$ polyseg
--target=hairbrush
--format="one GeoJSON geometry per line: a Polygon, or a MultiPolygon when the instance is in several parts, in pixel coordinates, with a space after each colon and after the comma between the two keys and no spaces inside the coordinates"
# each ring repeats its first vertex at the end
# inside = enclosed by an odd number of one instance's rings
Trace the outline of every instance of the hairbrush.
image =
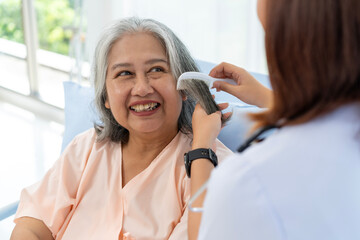
{"type": "Polygon", "coordinates": [[[206,74],[198,72],[186,72],[182,74],[181,74],[177,82],[177,90],[183,90],[187,88],[187,82],[189,81],[196,80],[200,80],[204,82],[210,89],[213,85],[213,82],[218,81],[223,81],[234,85],[238,84],[233,80],[228,78],[214,78],[206,74]]]}

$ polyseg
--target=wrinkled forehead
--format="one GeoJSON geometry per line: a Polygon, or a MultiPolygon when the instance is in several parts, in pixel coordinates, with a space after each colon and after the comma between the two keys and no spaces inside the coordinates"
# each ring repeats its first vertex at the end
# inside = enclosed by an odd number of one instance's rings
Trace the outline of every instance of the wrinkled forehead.
{"type": "Polygon", "coordinates": [[[147,58],[151,58],[162,59],[166,61],[170,68],[170,60],[168,52],[165,44],[163,40],[154,33],[149,32],[145,31],[139,32],[130,32],[123,34],[119,37],[114,40],[108,50],[106,59],[108,67],[114,59],[125,58],[130,58],[137,55],[146,56],[147,58]]]}

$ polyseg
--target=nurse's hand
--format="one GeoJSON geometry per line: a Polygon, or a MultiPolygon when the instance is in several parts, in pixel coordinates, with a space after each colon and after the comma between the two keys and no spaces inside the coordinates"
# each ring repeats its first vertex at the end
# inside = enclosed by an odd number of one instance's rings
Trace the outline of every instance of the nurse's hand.
{"type": "Polygon", "coordinates": [[[209,75],[216,78],[229,78],[234,80],[238,85],[234,85],[221,81],[215,81],[212,88],[216,88],[217,91],[224,91],[238,98],[244,102],[253,105],[263,108],[270,107],[273,100],[273,96],[272,91],[264,86],[259,82],[250,74],[244,69],[228,63],[221,63],[213,68],[210,72],[209,75]]]}

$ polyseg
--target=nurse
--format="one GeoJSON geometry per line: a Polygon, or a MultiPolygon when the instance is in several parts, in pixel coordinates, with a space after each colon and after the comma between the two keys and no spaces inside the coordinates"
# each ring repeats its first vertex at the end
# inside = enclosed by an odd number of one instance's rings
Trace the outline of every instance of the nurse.
{"type": "MultiPolygon", "coordinates": [[[[295,239],[317,240],[322,239],[360,239],[360,63],[360,0],[258,0],[258,16],[265,30],[265,42],[269,73],[273,93],[260,86],[242,69],[226,63],[222,63],[213,69],[210,74],[215,77],[230,77],[238,82],[238,87],[219,82],[216,87],[255,105],[269,107],[265,111],[251,115],[257,129],[269,126],[275,126],[279,129],[268,138],[232,156],[212,172],[208,185],[206,199],[199,197],[193,206],[204,206],[203,214],[190,213],[190,217],[197,218],[189,228],[190,239],[240,239],[244,240],[295,239]],[[250,95],[241,89],[256,85],[250,95]],[[200,231],[197,225],[201,220],[200,231]]],[[[194,145],[205,148],[213,144],[220,129],[220,116],[216,114],[207,115],[200,106],[196,106],[193,117],[194,145]]],[[[211,166],[206,159],[201,159],[191,170],[192,187],[199,188],[195,183],[203,183],[210,172],[211,166]]]]}

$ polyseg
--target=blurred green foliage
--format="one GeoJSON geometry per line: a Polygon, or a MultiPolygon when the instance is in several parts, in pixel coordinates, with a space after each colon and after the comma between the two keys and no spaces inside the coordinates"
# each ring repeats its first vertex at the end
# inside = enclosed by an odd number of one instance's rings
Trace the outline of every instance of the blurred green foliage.
{"type": "MultiPolygon", "coordinates": [[[[66,55],[69,55],[69,46],[72,35],[71,26],[72,26],[75,15],[74,9],[70,5],[69,0],[35,0],[35,5],[37,20],[39,47],[42,49],[55,52],[66,55]]],[[[23,27],[22,20],[21,0],[2,0],[0,3],[0,37],[3,38],[21,43],[24,43],[24,36],[22,28],[23,27]]]]}
{"type": "Polygon", "coordinates": [[[24,42],[22,28],[21,5],[21,0],[4,0],[0,2],[0,37],[6,39],[11,40],[22,43],[24,42]]]}

